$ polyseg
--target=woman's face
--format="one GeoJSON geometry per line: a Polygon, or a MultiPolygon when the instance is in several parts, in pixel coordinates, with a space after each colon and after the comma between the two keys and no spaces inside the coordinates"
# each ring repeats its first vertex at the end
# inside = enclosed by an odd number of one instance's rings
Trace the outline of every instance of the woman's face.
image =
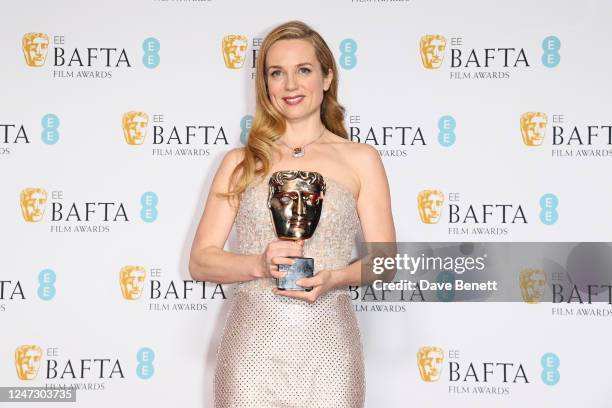
{"type": "Polygon", "coordinates": [[[269,49],[266,58],[266,78],[268,89],[268,95],[271,102],[283,115],[288,120],[297,120],[305,118],[319,111],[323,98],[324,91],[329,89],[332,79],[331,69],[326,77],[323,76],[320,63],[316,57],[314,47],[308,41],[299,39],[277,40],[269,49]]]}

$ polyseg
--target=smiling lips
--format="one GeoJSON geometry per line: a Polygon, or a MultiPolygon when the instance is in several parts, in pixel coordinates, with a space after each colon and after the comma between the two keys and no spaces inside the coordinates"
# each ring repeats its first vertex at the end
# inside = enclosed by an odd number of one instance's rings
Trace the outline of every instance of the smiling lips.
{"type": "Polygon", "coordinates": [[[298,96],[286,97],[282,98],[288,105],[293,106],[299,104],[304,98],[304,96],[302,95],[296,95],[298,96]]]}

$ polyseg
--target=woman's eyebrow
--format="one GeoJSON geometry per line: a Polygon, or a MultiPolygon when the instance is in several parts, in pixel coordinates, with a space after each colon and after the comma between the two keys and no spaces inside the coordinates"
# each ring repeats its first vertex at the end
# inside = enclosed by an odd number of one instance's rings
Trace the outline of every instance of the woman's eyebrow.
{"type": "MultiPolygon", "coordinates": [[[[296,67],[298,67],[306,65],[312,65],[311,63],[307,62],[303,62],[296,65],[296,67]]],[[[269,70],[273,68],[283,68],[280,66],[276,65],[272,65],[268,67],[267,70],[269,70]]]]}

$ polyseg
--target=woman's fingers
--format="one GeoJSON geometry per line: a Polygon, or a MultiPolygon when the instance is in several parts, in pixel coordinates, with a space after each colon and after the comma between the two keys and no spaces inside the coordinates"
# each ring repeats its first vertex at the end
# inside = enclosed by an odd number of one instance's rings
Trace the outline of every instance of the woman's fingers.
{"type": "Polygon", "coordinates": [[[319,275],[315,275],[311,277],[301,278],[295,281],[296,284],[303,287],[309,288],[321,285],[324,283],[319,275]]]}
{"type": "Polygon", "coordinates": [[[272,257],[269,267],[269,274],[273,277],[278,279],[286,276],[288,272],[280,272],[278,266],[280,264],[285,264],[292,265],[295,261],[290,258],[280,256],[272,257]]]}
{"type": "Polygon", "coordinates": [[[271,277],[278,279],[280,279],[286,276],[287,274],[287,272],[281,272],[277,270],[279,269],[274,269],[276,270],[271,270],[270,273],[271,277]]]}
{"type": "Polygon", "coordinates": [[[270,277],[281,278],[285,276],[286,272],[278,272],[278,264],[285,264],[292,265],[295,261],[288,257],[300,257],[304,255],[303,240],[296,241],[278,240],[270,242],[267,247],[264,254],[265,270],[270,277]]]}
{"type": "Polygon", "coordinates": [[[276,249],[268,252],[267,257],[269,264],[291,264],[294,262],[288,257],[300,257],[304,254],[300,249],[294,248],[289,249],[282,249],[284,250],[276,249]]]}
{"type": "Polygon", "coordinates": [[[291,265],[295,263],[295,260],[287,257],[280,256],[276,256],[272,258],[272,264],[278,265],[281,264],[286,264],[291,265]]]}

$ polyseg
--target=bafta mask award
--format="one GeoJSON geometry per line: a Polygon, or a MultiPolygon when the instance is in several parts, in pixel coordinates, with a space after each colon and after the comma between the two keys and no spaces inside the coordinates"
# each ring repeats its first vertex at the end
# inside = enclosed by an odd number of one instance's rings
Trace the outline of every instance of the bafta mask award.
{"type": "MultiPolygon", "coordinates": [[[[326,186],[322,175],[318,172],[295,170],[287,170],[274,172],[269,179],[268,205],[278,239],[295,240],[307,240],[313,235],[320,219],[326,186]]],[[[313,276],[314,266],[314,258],[289,256],[296,261],[292,265],[284,264],[278,264],[279,272],[288,272],[284,277],[276,280],[277,288],[281,290],[301,290],[310,291],[312,288],[304,288],[295,283],[299,279],[313,276]]]]}

